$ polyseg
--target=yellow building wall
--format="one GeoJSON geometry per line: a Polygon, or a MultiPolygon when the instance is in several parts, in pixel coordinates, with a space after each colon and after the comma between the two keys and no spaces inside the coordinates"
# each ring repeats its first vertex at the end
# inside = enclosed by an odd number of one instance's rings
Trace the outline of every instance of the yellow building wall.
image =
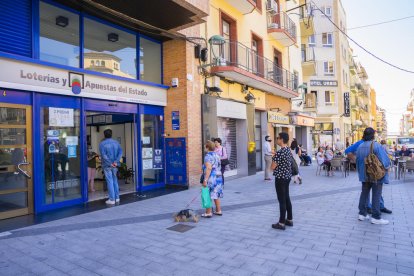
{"type": "MultiPolygon", "coordinates": [[[[233,83],[233,84],[226,82],[222,80],[220,83],[220,88],[224,91],[220,93],[220,97],[224,98],[233,99],[237,101],[244,102],[246,102],[246,94],[242,92],[242,85],[238,83],[233,83]]],[[[253,94],[255,98],[254,104],[256,109],[258,109],[265,110],[266,108],[266,104],[265,106],[266,100],[265,93],[261,91],[253,89],[249,89],[249,92],[253,94]]]]}
{"type": "Polygon", "coordinates": [[[376,91],[373,89],[371,89],[370,94],[371,102],[370,111],[372,120],[372,124],[371,125],[374,129],[376,128],[376,124],[377,120],[376,121],[377,116],[375,115],[377,115],[376,98],[376,91]]]}

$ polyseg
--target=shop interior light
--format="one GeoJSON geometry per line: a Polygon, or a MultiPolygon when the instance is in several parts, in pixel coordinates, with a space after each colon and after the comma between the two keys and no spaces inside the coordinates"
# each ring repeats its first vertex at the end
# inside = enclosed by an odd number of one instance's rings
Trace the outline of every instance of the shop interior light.
{"type": "Polygon", "coordinates": [[[57,18],[56,16],[56,25],[60,26],[61,27],[66,27],[68,25],[69,21],[70,20],[66,17],[62,16],[58,16],[57,18]]]}
{"type": "Polygon", "coordinates": [[[108,33],[108,41],[115,42],[116,42],[120,39],[119,38],[118,34],[114,33],[110,33],[109,35],[108,33]]]}

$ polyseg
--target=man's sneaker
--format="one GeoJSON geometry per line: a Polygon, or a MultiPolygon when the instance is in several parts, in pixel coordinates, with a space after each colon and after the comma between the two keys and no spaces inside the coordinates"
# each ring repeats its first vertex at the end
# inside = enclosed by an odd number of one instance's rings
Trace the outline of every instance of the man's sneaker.
{"type": "Polygon", "coordinates": [[[391,214],[392,212],[392,211],[384,207],[385,208],[381,208],[380,211],[383,213],[391,214]]]}
{"type": "Polygon", "coordinates": [[[358,220],[361,221],[368,220],[369,218],[369,216],[368,215],[364,216],[363,215],[359,215],[358,220]]]}
{"type": "Polygon", "coordinates": [[[109,201],[108,199],[105,203],[108,205],[115,205],[115,201],[109,199],[109,201]]]}
{"type": "Polygon", "coordinates": [[[389,224],[389,221],[384,219],[377,219],[371,218],[371,223],[373,224],[384,225],[389,224]]]}

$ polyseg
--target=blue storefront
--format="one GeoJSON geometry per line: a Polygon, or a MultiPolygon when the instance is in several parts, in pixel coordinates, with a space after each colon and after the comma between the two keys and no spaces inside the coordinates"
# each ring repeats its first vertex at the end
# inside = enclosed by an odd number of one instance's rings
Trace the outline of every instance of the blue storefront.
{"type": "Polygon", "coordinates": [[[105,129],[112,129],[114,138],[120,142],[124,152],[119,176],[121,193],[149,190],[165,186],[164,111],[167,101],[167,86],[162,84],[162,43],[155,39],[83,11],[67,7],[52,1],[22,1],[3,1],[0,13],[0,32],[3,38],[0,47],[0,219],[31,213],[36,213],[87,202],[105,197],[105,185],[100,168],[99,158],[88,159],[88,152],[99,154],[98,148],[105,129]]]}

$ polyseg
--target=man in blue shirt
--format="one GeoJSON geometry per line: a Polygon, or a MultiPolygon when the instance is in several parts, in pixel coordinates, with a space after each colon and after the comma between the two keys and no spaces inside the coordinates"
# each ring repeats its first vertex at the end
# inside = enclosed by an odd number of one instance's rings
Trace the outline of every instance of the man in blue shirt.
{"type": "Polygon", "coordinates": [[[387,224],[390,222],[381,218],[380,205],[380,198],[381,196],[383,183],[389,183],[388,174],[388,169],[391,165],[390,159],[382,146],[378,143],[374,141],[375,135],[375,130],[369,127],[364,130],[363,138],[364,142],[359,146],[356,152],[357,160],[356,158],[359,179],[362,183],[362,189],[359,204],[359,215],[358,219],[362,221],[370,218],[367,214],[367,201],[370,190],[372,189],[372,213],[371,224],[387,224]],[[373,145],[373,153],[375,154],[386,170],[385,175],[382,179],[374,181],[367,178],[365,164],[365,159],[371,152],[371,145],[373,145]]]}
{"type": "MultiPolygon", "coordinates": [[[[364,140],[360,140],[350,146],[345,150],[345,154],[349,156],[348,157],[351,155],[356,155],[356,152],[359,146],[364,143],[364,140]]],[[[392,211],[386,208],[384,204],[384,200],[381,194],[380,203],[380,211],[384,213],[391,214],[392,212],[392,211]]],[[[370,194],[368,194],[368,199],[367,210],[368,214],[372,214],[372,206],[370,198],[370,194]]]]}
{"type": "Polygon", "coordinates": [[[112,130],[106,129],[104,132],[105,139],[100,143],[99,148],[100,154],[101,152],[102,167],[106,180],[108,188],[109,198],[105,203],[109,205],[113,205],[120,202],[118,181],[117,176],[117,168],[120,163],[120,160],[122,156],[122,149],[118,141],[112,139],[112,130]]]}

